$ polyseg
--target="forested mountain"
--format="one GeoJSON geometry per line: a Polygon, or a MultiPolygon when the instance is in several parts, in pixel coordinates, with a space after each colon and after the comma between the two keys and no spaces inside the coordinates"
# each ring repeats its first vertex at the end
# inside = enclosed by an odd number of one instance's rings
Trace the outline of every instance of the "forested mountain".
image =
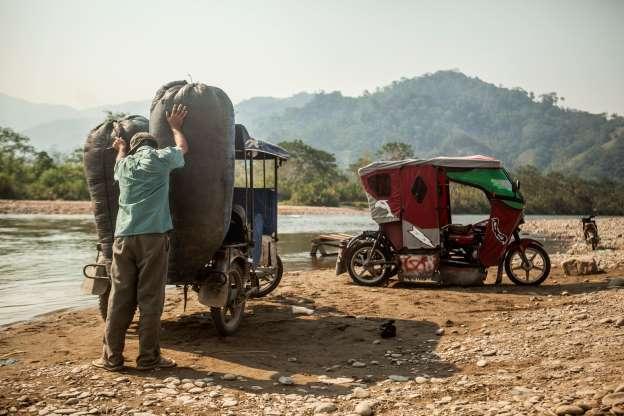
{"type": "Polygon", "coordinates": [[[583,176],[622,178],[624,174],[624,118],[616,115],[596,114],[564,108],[563,99],[552,93],[538,96],[519,88],[510,89],[496,86],[454,71],[441,71],[419,77],[397,81],[372,93],[366,92],[360,97],[347,97],[338,92],[316,94],[301,108],[289,108],[280,113],[253,119],[248,126],[253,135],[275,141],[300,139],[309,144],[335,154],[342,165],[355,161],[363,152],[373,153],[386,142],[405,142],[412,146],[417,156],[484,154],[500,158],[511,168],[532,164],[542,170],[570,171],[583,176]]]}

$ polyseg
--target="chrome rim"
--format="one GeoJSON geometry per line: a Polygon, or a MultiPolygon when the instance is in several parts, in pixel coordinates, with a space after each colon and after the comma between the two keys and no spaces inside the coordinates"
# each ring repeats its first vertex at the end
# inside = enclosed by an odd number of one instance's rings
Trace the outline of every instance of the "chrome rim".
{"type": "Polygon", "coordinates": [[[519,251],[514,251],[510,260],[510,270],[516,280],[528,283],[533,283],[541,279],[546,272],[546,261],[543,255],[540,251],[528,247],[525,251],[525,255],[527,259],[527,263],[523,261],[519,251]]]}
{"type": "Polygon", "coordinates": [[[369,256],[372,247],[366,246],[367,247],[362,247],[356,250],[353,255],[350,262],[351,270],[357,278],[363,281],[370,281],[370,282],[378,280],[383,277],[385,271],[388,266],[384,264],[378,264],[381,262],[385,262],[385,256],[378,248],[369,256]]]}

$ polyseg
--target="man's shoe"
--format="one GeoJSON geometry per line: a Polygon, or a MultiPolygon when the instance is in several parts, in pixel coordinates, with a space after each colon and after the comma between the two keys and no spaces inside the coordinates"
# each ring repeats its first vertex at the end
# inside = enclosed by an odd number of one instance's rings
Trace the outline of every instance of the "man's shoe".
{"type": "Polygon", "coordinates": [[[100,368],[109,371],[113,372],[122,370],[124,368],[124,364],[114,365],[102,358],[98,359],[94,360],[90,363],[95,367],[100,368]]]}
{"type": "Polygon", "coordinates": [[[175,361],[171,359],[164,357],[161,356],[158,362],[150,365],[137,365],[137,369],[140,370],[144,371],[151,370],[159,368],[171,368],[176,366],[177,365],[175,361]]]}

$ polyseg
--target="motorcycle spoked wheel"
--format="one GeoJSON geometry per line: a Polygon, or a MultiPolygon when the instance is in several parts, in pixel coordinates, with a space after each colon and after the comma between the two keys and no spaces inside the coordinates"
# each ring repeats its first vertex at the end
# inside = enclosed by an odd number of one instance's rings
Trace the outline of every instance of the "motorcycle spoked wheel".
{"type": "Polygon", "coordinates": [[[255,297],[262,297],[267,295],[273,291],[279,284],[281,280],[283,273],[283,264],[281,259],[278,254],[277,259],[277,266],[274,272],[269,275],[264,275],[263,277],[259,277],[259,290],[255,297]]]}
{"type": "Polygon", "coordinates": [[[546,280],[550,272],[551,265],[549,257],[546,251],[539,245],[535,243],[529,243],[525,250],[525,255],[528,261],[528,265],[524,263],[521,254],[520,247],[516,247],[507,253],[505,260],[505,271],[510,280],[517,285],[529,286],[527,285],[537,286],[546,280]]]}
{"type": "Polygon", "coordinates": [[[210,307],[211,316],[219,334],[223,336],[228,336],[234,334],[238,329],[243,319],[245,306],[245,299],[240,294],[244,293],[245,289],[243,283],[243,271],[239,264],[235,263],[231,265],[229,274],[230,280],[230,286],[231,290],[236,290],[239,295],[234,301],[230,302],[224,307],[210,307]]]}
{"type": "Polygon", "coordinates": [[[393,274],[393,267],[389,265],[374,264],[370,265],[365,264],[366,261],[381,262],[389,261],[384,251],[378,247],[371,253],[374,243],[371,241],[364,241],[355,245],[349,252],[346,259],[348,272],[353,281],[357,284],[365,286],[375,286],[384,283],[393,274]]]}

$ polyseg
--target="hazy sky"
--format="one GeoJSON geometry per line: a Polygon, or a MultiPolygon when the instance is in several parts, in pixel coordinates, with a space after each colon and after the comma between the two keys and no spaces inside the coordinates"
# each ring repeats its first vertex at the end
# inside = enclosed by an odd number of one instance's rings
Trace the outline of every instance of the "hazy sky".
{"type": "Polygon", "coordinates": [[[151,98],[158,87],[166,81],[186,78],[189,72],[195,80],[223,88],[235,102],[257,95],[287,96],[300,91],[340,90],[347,95],[357,95],[403,77],[411,77],[443,69],[456,69],[489,82],[510,87],[520,86],[537,94],[554,91],[565,97],[565,105],[595,112],[624,113],[624,1],[455,1],[294,1],[127,1],[62,1],[0,0],[0,92],[30,100],[82,107],[151,98]]]}

